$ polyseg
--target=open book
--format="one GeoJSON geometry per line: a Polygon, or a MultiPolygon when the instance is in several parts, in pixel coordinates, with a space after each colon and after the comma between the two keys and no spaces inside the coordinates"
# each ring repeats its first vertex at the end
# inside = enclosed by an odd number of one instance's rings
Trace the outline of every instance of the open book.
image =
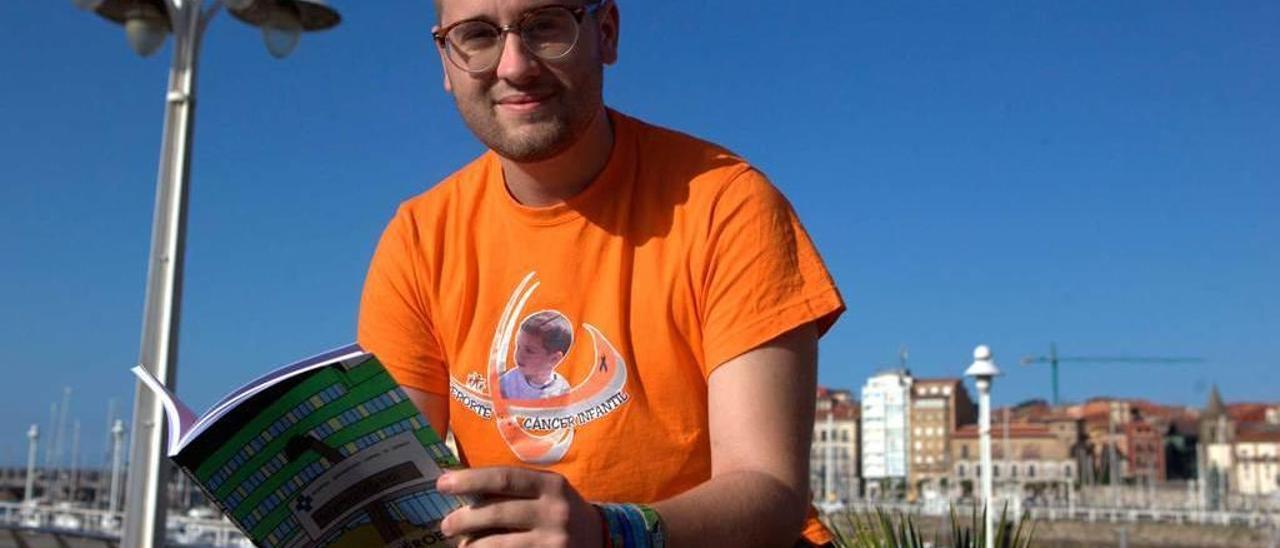
{"type": "Polygon", "coordinates": [[[435,479],[446,469],[460,466],[457,459],[376,358],[352,344],[279,368],[234,391],[198,417],[151,374],[138,366],[132,371],[162,399],[168,422],[168,455],[256,545],[265,547],[326,546],[444,546],[439,520],[469,500],[436,492],[435,479]]]}

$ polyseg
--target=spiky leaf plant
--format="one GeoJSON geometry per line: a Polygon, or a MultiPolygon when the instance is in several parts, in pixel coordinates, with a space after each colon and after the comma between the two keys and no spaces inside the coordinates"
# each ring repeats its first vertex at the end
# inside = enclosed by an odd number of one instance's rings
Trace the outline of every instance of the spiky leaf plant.
{"type": "MultiPolygon", "coordinates": [[[[835,545],[842,548],[919,548],[948,546],[952,548],[984,548],[987,533],[985,529],[985,509],[981,514],[975,509],[969,517],[967,525],[953,507],[949,510],[950,524],[950,539],[935,538],[929,543],[916,523],[916,516],[899,512],[888,512],[878,508],[873,511],[854,511],[826,515],[825,520],[835,536],[835,545]]],[[[1030,548],[1034,533],[1034,522],[1025,513],[1014,522],[1005,507],[995,525],[994,544],[997,548],[1030,548]]]]}

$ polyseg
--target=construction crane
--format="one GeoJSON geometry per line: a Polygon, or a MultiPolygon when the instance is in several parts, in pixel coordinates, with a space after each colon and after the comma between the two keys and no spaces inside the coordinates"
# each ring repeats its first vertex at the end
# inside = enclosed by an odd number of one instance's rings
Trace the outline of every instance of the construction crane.
{"type": "Polygon", "coordinates": [[[1020,361],[1023,366],[1039,363],[1049,363],[1052,386],[1052,402],[1054,406],[1060,405],[1059,382],[1059,363],[1065,362],[1088,363],[1119,363],[1152,364],[1200,363],[1205,361],[1201,358],[1189,357],[1142,357],[1120,356],[1092,356],[1062,357],[1058,355],[1055,343],[1051,343],[1049,356],[1025,356],[1020,361]]]}

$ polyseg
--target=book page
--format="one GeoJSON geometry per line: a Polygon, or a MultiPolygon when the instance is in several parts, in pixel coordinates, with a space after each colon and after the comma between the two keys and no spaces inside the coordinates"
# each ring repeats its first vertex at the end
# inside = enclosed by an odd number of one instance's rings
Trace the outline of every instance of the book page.
{"type": "Polygon", "coordinates": [[[130,370],[147,386],[161,402],[166,411],[165,415],[167,420],[167,455],[171,457],[177,454],[182,440],[198,421],[196,415],[184,404],[162,383],[139,364],[130,370]]]}
{"type": "Polygon", "coordinates": [[[375,357],[363,357],[303,372],[246,398],[189,443],[174,460],[188,472],[242,530],[260,546],[444,546],[437,528],[442,517],[467,501],[435,491],[435,480],[443,469],[457,467],[459,462],[375,357]]]}
{"type": "Polygon", "coordinates": [[[247,383],[223,398],[198,419],[180,442],[179,447],[185,445],[188,441],[203,432],[207,425],[217,420],[243,401],[262,391],[267,389],[282,381],[316,368],[325,366],[332,362],[348,359],[365,354],[357,344],[349,344],[276,369],[247,383]]]}

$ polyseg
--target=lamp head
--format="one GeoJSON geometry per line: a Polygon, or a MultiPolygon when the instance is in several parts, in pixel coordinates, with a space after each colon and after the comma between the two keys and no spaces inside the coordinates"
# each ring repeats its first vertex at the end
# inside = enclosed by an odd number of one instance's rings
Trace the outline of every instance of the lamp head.
{"type": "Polygon", "coordinates": [[[141,56],[146,57],[156,52],[163,44],[167,35],[172,30],[167,7],[164,0],[73,0],[74,4],[82,9],[93,11],[102,17],[125,27],[126,37],[131,48],[141,56]]]}
{"type": "Polygon", "coordinates": [[[279,59],[288,55],[296,48],[302,32],[325,30],[336,26],[341,20],[339,13],[330,7],[322,0],[224,0],[231,14],[241,21],[260,28],[263,34],[264,43],[271,54],[279,59]]]}
{"type": "Polygon", "coordinates": [[[971,377],[982,380],[989,380],[993,377],[1001,375],[1001,374],[993,359],[993,355],[989,347],[985,345],[980,345],[975,348],[973,353],[974,361],[965,371],[965,375],[971,377]]]}
{"type": "Polygon", "coordinates": [[[168,33],[167,25],[163,22],[144,17],[131,17],[125,21],[126,38],[130,46],[139,56],[148,57],[160,49],[163,45],[168,33]]]}

